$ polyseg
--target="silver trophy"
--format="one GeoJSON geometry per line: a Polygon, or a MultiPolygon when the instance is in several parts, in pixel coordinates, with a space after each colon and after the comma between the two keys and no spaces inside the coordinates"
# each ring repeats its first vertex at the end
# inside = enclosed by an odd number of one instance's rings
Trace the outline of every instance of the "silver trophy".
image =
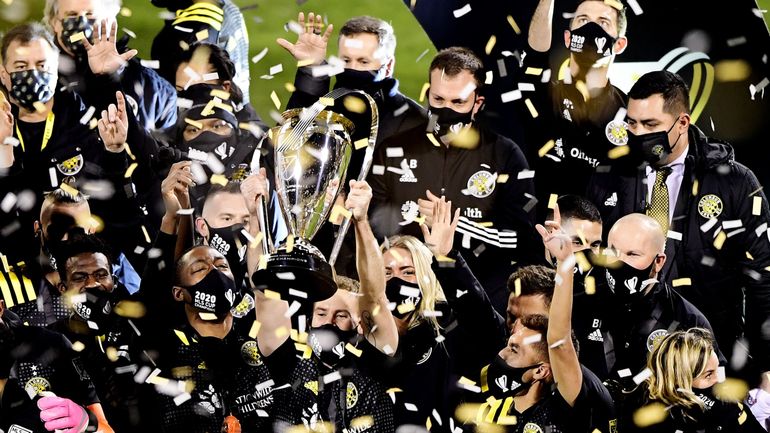
{"type": "MultiPolygon", "coordinates": [[[[267,254],[266,266],[253,274],[252,280],[257,288],[266,288],[283,294],[291,294],[289,288],[306,293],[308,301],[315,302],[331,297],[337,289],[332,269],[341,245],[350,224],[350,219],[346,218],[341,225],[329,260],[310,242],[326,220],[343,185],[352,151],[366,152],[358,180],[364,180],[371,166],[378,125],[378,111],[374,100],[364,92],[346,89],[335,89],[308,108],[287,110],[282,115],[286,122],[270,131],[275,150],[275,188],[282,214],[290,233],[289,240],[274,248],[269,240],[263,242],[263,253],[267,254]],[[371,112],[371,128],[365,149],[354,150],[351,137],[355,128],[354,124],[343,115],[330,110],[332,102],[352,94],[362,97],[368,102],[371,112]],[[332,183],[335,179],[339,181],[335,188],[332,183]]],[[[263,234],[269,233],[265,210],[263,205],[259,223],[263,234]]]]}

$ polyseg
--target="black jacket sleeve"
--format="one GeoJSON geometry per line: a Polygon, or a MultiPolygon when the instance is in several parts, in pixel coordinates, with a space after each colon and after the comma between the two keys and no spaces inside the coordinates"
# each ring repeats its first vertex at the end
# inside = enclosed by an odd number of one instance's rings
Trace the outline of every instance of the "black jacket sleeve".
{"type": "Polygon", "coordinates": [[[296,73],[294,82],[295,90],[292,94],[287,104],[287,109],[306,107],[310,106],[327,93],[329,92],[331,79],[328,75],[313,77],[311,67],[306,66],[298,68],[296,73]]]}

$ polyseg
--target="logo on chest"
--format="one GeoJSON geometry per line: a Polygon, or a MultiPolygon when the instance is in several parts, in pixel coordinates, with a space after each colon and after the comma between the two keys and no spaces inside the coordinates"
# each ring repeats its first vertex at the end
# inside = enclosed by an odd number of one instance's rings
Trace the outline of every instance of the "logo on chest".
{"type": "Polygon", "coordinates": [[[486,170],[480,170],[470,176],[467,182],[467,187],[465,192],[477,198],[485,198],[489,196],[494,192],[496,184],[497,175],[493,174],[486,170]]]}

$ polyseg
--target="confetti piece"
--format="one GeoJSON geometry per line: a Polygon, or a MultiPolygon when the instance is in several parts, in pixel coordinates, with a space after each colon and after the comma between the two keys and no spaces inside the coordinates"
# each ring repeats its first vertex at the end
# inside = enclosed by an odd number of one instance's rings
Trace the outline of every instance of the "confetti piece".
{"type": "Polygon", "coordinates": [[[434,134],[430,133],[427,134],[427,137],[435,147],[440,147],[440,144],[434,134]]]}
{"type": "Polygon", "coordinates": [[[643,11],[637,0],[627,0],[627,3],[634,13],[636,16],[643,14],[643,11]]]}
{"type": "Polygon", "coordinates": [[[486,46],[485,47],[485,52],[488,56],[491,53],[496,43],[496,36],[492,35],[487,42],[486,46]]]}
{"type": "Polygon", "coordinates": [[[343,206],[339,205],[335,205],[331,212],[331,216],[329,217],[331,221],[337,221],[341,217],[348,219],[352,217],[352,212],[343,206]]]}
{"type": "Polygon", "coordinates": [[[281,300],[280,294],[277,292],[270,290],[265,289],[264,292],[265,297],[272,300],[281,300]]]}
{"type": "Polygon", "coordinates": [[[278,272],[275,274],[276,278],[283,280],[295,280],[296,276],[291,272],[278,272]]]}
{"type": "Polygon", "coordinates": [[[336,381],[341,379],[341,375],[339,371],[334,371],[332,372],[327,374],[322,377],[323,382],[324,384],[328,384],[336,381]]]}
{"type": "Polygon", "coordinates": [[[283,71],[283,68],[282,64],[278,64],[271,67],[270,66],[269,73],[271,75],[275,75],[283,71]]]}
{"type": "Polygon", "coordinates": [[[633,380],[635,384],[639,385],[647,379],[652,376],[652,371],[648,368],[643,369],[641,372],[634,376],[633,380]]]}
{"type": "Polygon", "coordinates": [[[70,42],[77,42],[82,40],[86,38],[84,32],[81,31],[73,35],[69,38],[70,40],[70,42]]]}
{"type": "Polygon", "coordinates": [[[358,97],[354,96],[346,96],[343,100],[343,104],[346,109],[352,112],[357,113],[364,113],[366,110],[366,103],[358,97]]]}
{"type": "Polygon", "coordinates": [[[77,352],[80,352],[84,350],[85,348],[85,344],[80,341],[77,341],[72,344],[72,349],[77,352]]]}
{"type": "Polygon", "coordinates": [[[120,15],[124,17],[131,17],[132,15],[132,10],[127,7],[122,7],[120,11],[120,15]]]}
{"type": "Polygon", "coordinates": [[[656,402],[642,407],[634,412],[633,417],[634,422],[638,427],[642,428],[661,423],[669,415],[664,405],[656,402]]]}
{"type": "Polygon", "coordinates": [[[505,103],[517,100],[521,98],[522,94],[520,90],[516,89],[516,90],[509,91],[501,94],[501,99],[503,103],[505,103]]]}
{"type": "Polygon", "coordinates": [[[124,177],[128,179],[129,178],[131,177],[134,171],[138,166],[139,165],[135,162],[132,162],[129,166],[124,175],[124,177]]]}
{"type": "Polygon", "coordinates": [[[391,158],[400,158],[404,156],[404,152],[402,147],[387,147],[386,150],[386,157],[391,158]]]}
{"type": "Polygon", "coordinates": [[[275,107],[279,110],[281,106],[280,100],[279,100],[278,96],[275,91],[272,91],[270,95],[270,97],[275,107]]]}
{"type": "Polygon", "coordinates": [[[585,277],[584,283],[585,293],[588,295],[592,295],[596,293],[595,277],[590,275],[585,277]]]}
{"type": "Polygon", "coordinates": [[[620,158],[629,154],[630,150],[629,146],[625,145],[620,145],[622,146],[617,146],[608,151],[608,158],[611,159],[616,159],[620,158]]]}
{"type": "Polygon", "coordinates": [[[195,34],[196,40],[200,42],[208,38],[209,37],[209,33],[208,29],[204,29],[196,33],[195,34]]]}
{"type": "Polygon", "coordinates": [[[262,323],[258,322],[260,321],[254,320],[249,331],[248,336],[253,339],[256,339],[260,328],[262,323]]]}
{"type": "Polygon", "coordinates": [[[354,147],[357,151],[358,150],[362,148],[367,147],[369,143],[367,138],[362,138],[354,142],[354,147]]]}
{"type": "Polygon", "coordinates": [[[535,177],[535,171],[533,170],[521,170],[517,175],[517,179],[530,179],[535,177]]]}
{"type": "Polygon", "coordinates": [[[541,341],[542,339],[542,334],[538,333],[538,334],[531,335],[527,337],[526,337],[522,340],[523,344],[527,345],[536,343],[541,341]]]}
{"type": "Polygon", "coordinates": [[[188,124],[199,129],[203,129],[203,124],[200,122],[187,118],[185,118],[184,121],[188,124]]]}
{"type": "Polygon", "coordinates": [[[209,180],[212,185],[217,185],[226,186],[228,182],[228,180],[225,175],[219,174],[213,174],[210,178],[209,180]]]}
{"type": "Polygon", "coordinates": [[[512,16],[508,15],[510,16],[507,16],[507,20],[509,24],[517,35],[521,34],[521,30],[520,28],[512,16]]]}
{"type": "Polygon", "coordinates": [[[430,83],[426,83],[428,82],[424,83],[420,92],[419,101],[420,102],[424,102],[426,95],[427,92],[430,87],[430,83]]]}
{"type": "Polygon", "coordinates": [[[299,60],[297,63],[297,67],[299,68],[309,66],[313,64],[315,60],[311,59],[302,59],[304,60],[299,60]]]}
{"type": "Polygon", "coordinates": [[[762,199],[761,195],[753,197],[752,215],[756,216],[761,215],[762,199]]]}
{"type": "Polygon", "coordinates": [[[619,11],[622,11],[624,8],[623,4],[616,0],[604,0],[604,3],[609,6],[614,8],[619,11]]]}
{"type": "Polygon", "coordinates": [[[672,281],[672,286],[675,287],[684,286],[688,286],[692,285],[691,278],[679,278],[672,281]]]}
{"type": "Polygon", "coordinates": [[[728,378],[722,382],[714,385],[714,395],[721,400],[731,402],[740,402],[744,400],[749,390],[747,383],[743,380],[732,378],[728,378]]]}
{"type": "Polygon", "coordinates": [[[542,68],[528,67],[527,68],[525,71],[525,74],[530,75],[539,75],[541,74],[543,70],[542,68]]]}
{"type": "Polygon", "coordinates": [[[721,249],[727,237],[726,233],[723,231],[719,231],[719,232],[715,239],[713,243],[714,247],[718,250],[722,250],[721,249]]]}
{"type": "Polygon", "coordinates": [[[350,343],[346,343],[345,349],[354,355],[354,356],[359,357],[362,355],[362,350],[357,348],[350,343]]]}
{"type": "Polygon", "coordinates": [[[682,233],[670,230],[668,230],[667,233],[667,238],[673,239],[678,241],[682,241],[683,237],[682,233]]]}
{"type": "Polygon", "coordinates": [[[320,97],[318,101],[320,103],[325,106],[333,106],[335,103],[334,99],[330,97],[320,97]]]}
{"type": "Polygon", "coordinates": [[[268,52],[268,49],[269,48],[265,47],[257,54],[251,59],[252,63],[257,63],[265,57],[268,52]]]}
{"type": "Polygon", "coordinates": [[[261,257],[260,255],[260,260],[258,266],[258,270],[262,270],[266,269],[268,256],[266,255],[262,255],[261,257]]]}
{"type": "Polygon", "coordinates": [[[470,4],[465,4],[464,6],[460,8],[453,11],[453,14],[455,18],[459,18],[465,15],[471,11],[471,7],[470,4]]]}
{"type": "Polygon", "coordinates": [[[114,310],[116,314],[122,317],[137,319],[145,316],[146,310],[145,306],[140,302],[126,300],[122,300],[116,304],[114,310]]]}
{"type": "Polygon", "coordinates": [[[538,117],[538,113],[532,102],[528,97],[526,100],[525,98],[525,103],[530,113],[533,118],[537,118],[538,117]]]}
{"type": "Polygon", "coordinates": [[[627,368],[625,369],[619,370],[617,373],[619,377],[623,378],[628,377],[630,377],[632,374],[631,370],[627,368]]]}
{"type": "Polygon", "coordinates": [[[493,77],[494,79],[493,73],[494,72],[490,70],[485,73],[485,79],[484,83],[488,85],[493,83],[493,77]]]}
{"type": "Polygon", "coordinates": [[[176,335],[185,346],[189,346],[189,342],[186,335],[182,332],[178,330],[175,329],[174,332],[176,335]]]}
{"type": "Polygon", "coordinates": [[[499,183],[505,183],[508,181],[509,177],[509,175],[507,174],[499,174],[497,177],[496,182],[499,183]]]}

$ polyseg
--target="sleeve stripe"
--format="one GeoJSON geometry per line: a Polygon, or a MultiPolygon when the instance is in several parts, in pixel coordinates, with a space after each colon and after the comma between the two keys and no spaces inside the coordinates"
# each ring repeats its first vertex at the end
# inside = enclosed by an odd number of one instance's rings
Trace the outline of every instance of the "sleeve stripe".
{"type": "Polygon", "coordinates": [[[202,17],[198,16],[199,17],[185,17],[177,19],[173,22],[173,25],[176,25],[180,23],[187,22],[202,22],[208,24],[216,30],[219,31],[221,30],[222,23],[210,18],[206,17],[202,17]]]}
{"type": "Polygon", "coordinates": [[[13,307],[15,304],[11,293],[10,288],[5,277],[1,271],[0,273],[0,291],[1,291],[7,307],[13,307]]]}
{"type": "Polygon", "coordinates": [[[8,275],[9,278],[19,305],[25,302],[25,301],[21,287],[21,284],[18,278],[14,272],[9,272],[8,275]]]}
{"type": "Polygon", "coordinates": [[[31,302],[32,301],[36,300],[36,294],[35,289],[30,279],[23,275],[22,276],[22,280],[27,296],[27,300],[31,302]]]}

